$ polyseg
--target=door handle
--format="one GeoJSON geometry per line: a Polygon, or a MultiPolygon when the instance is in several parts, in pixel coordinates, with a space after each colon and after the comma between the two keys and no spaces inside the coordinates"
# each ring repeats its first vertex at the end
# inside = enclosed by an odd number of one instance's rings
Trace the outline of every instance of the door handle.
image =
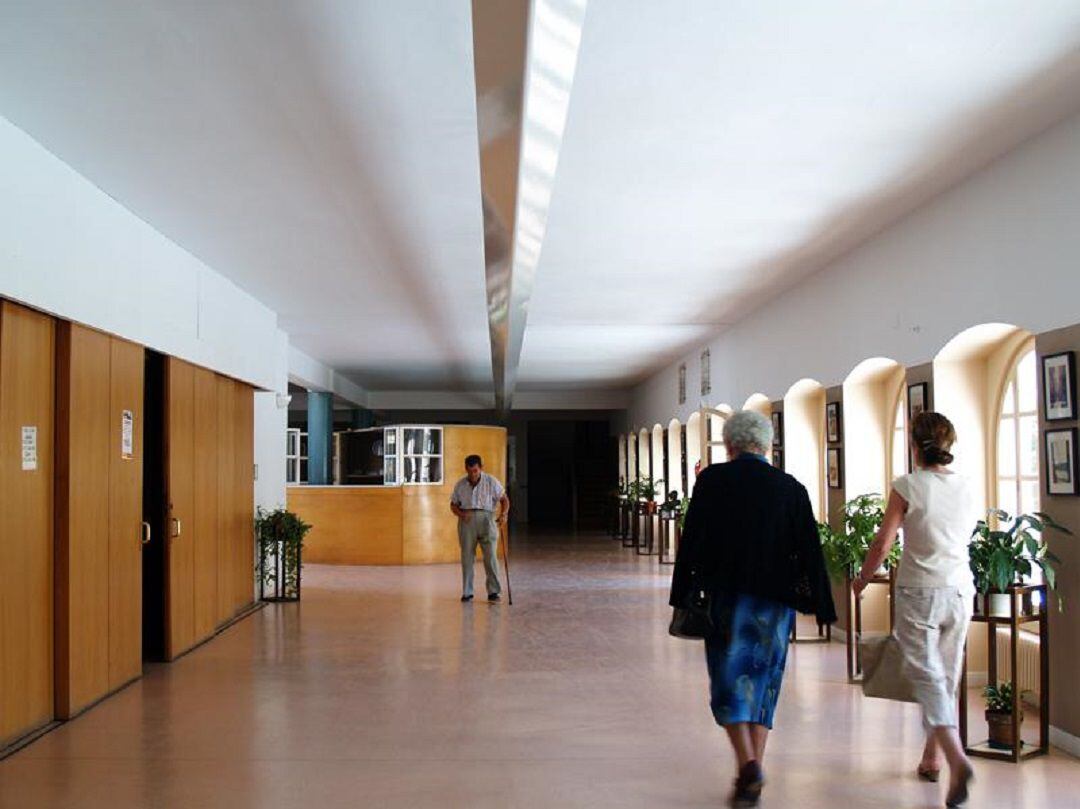
{"type": "Polygon", "coordinates": [[[142,524],[142,532],[141,545],[144,546],[150,544],[151,540],[151,526],[149,522],[144,521],[142,524]]]}
{"type": "Polygon", "coordinates": [[[173,524],[174,529],[170,535],[170,538],[174,539],[180,537],[182,530],[182,524],[179,518],[172,517],[170,519],[173,524]]]}

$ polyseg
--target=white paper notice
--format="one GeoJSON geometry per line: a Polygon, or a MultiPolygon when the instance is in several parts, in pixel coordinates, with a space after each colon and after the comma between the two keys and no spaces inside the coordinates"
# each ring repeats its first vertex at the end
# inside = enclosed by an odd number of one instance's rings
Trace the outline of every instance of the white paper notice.
{"type": "Polygon", "coordinates": [[[32,471],[37,469],[37,426],[22,426],[22,465],[21,467],[23,471],[32,471]]]}
{"type": "Polygon", "coordinates": [[[121,454],[123,459],[133,459],[133,430],[134,416],[131,410],[122,410],[121,448],[121,454]]]}

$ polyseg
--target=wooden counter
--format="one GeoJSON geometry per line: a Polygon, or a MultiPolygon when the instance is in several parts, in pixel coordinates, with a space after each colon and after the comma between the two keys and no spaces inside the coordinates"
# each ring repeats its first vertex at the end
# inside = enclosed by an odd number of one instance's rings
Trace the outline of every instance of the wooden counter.
{"type": "Polygon", "coordinates": [[[456,519],[449,510],[449,503],[454,485],[464,474],[464,458],[472,453],[482,455],[486,471],[506,484],[506,430],[500,427],[446,426],[443,430],[444,452],[444,483],[434,485],[419,484],[381,487],[317,486],[291,486],[287,494],[287,507],[313,526],[305,541],[303,560],[314,563],[365,565],[430,564],[457,562],[460,556],[456,519]]]}

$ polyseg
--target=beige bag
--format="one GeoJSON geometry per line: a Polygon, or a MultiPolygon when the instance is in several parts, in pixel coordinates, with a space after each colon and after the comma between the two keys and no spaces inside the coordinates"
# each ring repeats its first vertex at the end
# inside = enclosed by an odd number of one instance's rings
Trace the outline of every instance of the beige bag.
{"type": "Polygon", "coordinates": [[[863,670],[862,688],[865,696],[905,702],[917,702],[911,682],[903,673],[903,657],[897,638],[891,634],[886,636],[859,640],[859,648],[863,670]]]}

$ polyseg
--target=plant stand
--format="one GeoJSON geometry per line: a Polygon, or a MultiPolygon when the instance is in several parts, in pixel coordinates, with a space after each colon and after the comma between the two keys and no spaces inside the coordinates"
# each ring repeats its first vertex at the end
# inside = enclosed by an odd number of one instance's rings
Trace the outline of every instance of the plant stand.
{"type": "Polygon", "coordinates": [[[302,550],[299,546],[283,541],[261,544],[259,585],[260,600],[271,602],[284,602],[299,601],[301,593],[302,550]]]}
{"type": "Polygon", "coordinates": [[[658,559],[660,565],[673,565],[677,556],[681,533],[678,516],[669,512],[662,512],[660,519],[658,559]]]}
{"type": "MultiPolygon", "coordinates": [[[[862,670],[861,655],[858,648],[858,641],[862,635],[862,616],[861,599],[855,598],[852,592],[853,577],[850,572],[845,579],[845,601],[847,668],[849,682],[856,683],[861,681],[862,670]]],[[[892,632],[895,626],[895,592],[896,570],[894,566],[885,574],[877,574],[867,582],[867,586],[887,586],[889,593],[889,631],[892,632]]]]}
{"type": "Polygon", "coordinates": [[[625,547],[628,543],[628,539],[631,531],[631,526],[633,510],[633,505],[626,496],[620,496],[618,516],[619,521],[617,538],[625,547]]]}
{"type": "Polygon", "coordinates": [[[621,495],[616,495],[611,498],[610,503],[611,512],[609,526],[609,533],[612,539],[620,540],[622,536],[623,517],[625,497],[621,495]]]}
{"type": "Polygon", "coordinates": [[[656,555],[655,542],[657,531],[656,502],[650,500],[642,504],[641,517],[641,526],[639,540],[636,550],[636,555],[656,555]]]}
{"type": "Polygon", "coordinates": [[[817,636],[799,636],[797,633],[796,621],[793,621],[789,642],[796,644],[823,643],[828,643],[832,641],[831,625],[817,626],[817,636]]]}
{"type": "Polygon", "coordinates": [[[629,503],[628,514],[628,531],[623,534],[622,541],[623,547],[632,548],[636,548],[639,542],[641,525],[640,515],[642,504],[637,501],[629,503]]]}
{"type": "Polygon", "coordinates": [[[1049,646],[1047,611],[1047,589],[1045,585],[1028,585],[1011,587],[1009,592],[1010,614],[1003,618],[979,613],[973,614],[973,622],[987,624],[988,684],[998,684],[996,644],[998,626],[1009,628],[1010,643],[1009,662],[1009,682],[1015,684],[1012,717],[1013,745],[1011,749],[992,748],[987,741],[969,745],[967,682],[967,650],[965,645],[963,669],[959,691],[959,730],[962,743],[968,755],[1017,763],[1026,759],[1047,754],[1049,750],[1049,646]],[[1037,746],[1025,745],[1021,737],[1021,691],[1017,685],[1021,625],[1036,623],[1039,628],[1039,664],[1040,668],[1039,721],[1039,742],[1037,746]],[[1036,592],[1040,595],[1038,606],[1033,603],[1036,592]]]}

